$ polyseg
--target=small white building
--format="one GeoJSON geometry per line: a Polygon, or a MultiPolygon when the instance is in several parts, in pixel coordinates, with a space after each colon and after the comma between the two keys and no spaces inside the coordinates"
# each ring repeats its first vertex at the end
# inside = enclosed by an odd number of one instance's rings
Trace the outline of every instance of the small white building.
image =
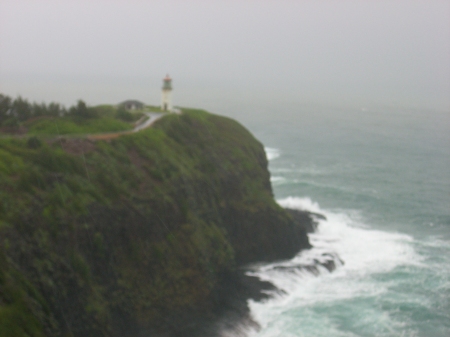
{"type": "Polygon", "coordinates": [[[127,100],[118,104],[119,107],[123,107],[127,110],[140,110],[144,109],[145,105],[145,104],[137,100],[127,100]]]}
{"type": "Polygon", "coordinates": [[[161,110],[166,111],[172,111],[173,109],[172,96],[172,80],[168,74],[167,74],[165,78],[163,79],[163,83],[161,101],[161,110]]]}

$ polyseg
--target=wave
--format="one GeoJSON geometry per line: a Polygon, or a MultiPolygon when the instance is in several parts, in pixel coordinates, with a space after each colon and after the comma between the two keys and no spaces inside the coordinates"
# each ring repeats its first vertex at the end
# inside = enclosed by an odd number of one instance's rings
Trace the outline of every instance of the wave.
{"type": "MultiPolygon", "coordinates": [[[[247,273],[275,285],[278,291],[272,291],[270,299],[264,302],[248,301],[252,317],[260,325],[260,329],[254,329],[250,335],[265,336],[299,336],[299,331],[310,331],[304,336],[355,336],[337,328],[332,320],[327,323],[326,310],[330,310],[330,316],[340,315],[339,310],[344,309],[347,302],[360,300],[362,304],[369,297],[372,301],[388,291],[388,283],[376,282],[372,278],[387,273],[400,266],[421,265],[421,259],[413,248],[414,239],[409,235],[372,229],[365,223],[361,214],[343,210],[325,210],[309,198],[288,197],[277,201],[281,206],[296,209],[305,210],[325,215],[327,219],[318,219],[318,230],[308,236],[314,248],[301,252],[291,260],[253,266],[247,273]],[[291,326],[293,333],[288,333],[291,326]]],[[[386,326],[395,330],[396,320],[387,319],[386,326]]],[[[374,311],[374,320],[382,320],[382,314],[374,311]]]]}
{"type": "Polygon", "coordinates": [[[321,169],[315,166],[303,166],[305,167],[293,168],[281,168],[279,167],[273,168],[272,167],[270,171],[276,173],[293,173],[302,175],[313,176],[321,176],[328,175],[332,172],[322,169],[321,169]]]}
{"type": "Polygon", "coordinates": [[[270,179],[270,183],[271,181],[272,185],[282,185],[287,183],[288,182],[286,178],[279,176],[271,176],[270,179]]]}
{"type": "Polygon", "coordinates": [[[266,153],[266,156],[269,161],[273,160],[279,157],[280,155],[280,150],[275,148],[265,147],[264,149],[266,153]]]}

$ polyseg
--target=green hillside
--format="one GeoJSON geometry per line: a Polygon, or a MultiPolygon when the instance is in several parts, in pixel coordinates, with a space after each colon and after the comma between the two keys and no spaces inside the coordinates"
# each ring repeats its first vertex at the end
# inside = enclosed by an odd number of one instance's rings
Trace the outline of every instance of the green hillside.
{"type": "Polygon", "coordinates": [[[150,335],[162,332],[177,336],[184,331],[190,331],[201,322],[219,311],[224,297],[224,283],[234,279],[238,267],[251,262],[272,260],[291,257],[300,249],[309,247],[304,228],[294,223],[291,216],[278,206],[273,199],[264,148],[247,130],[233,120],[197,110],[186,110],[180,115],[172,114],[162,118],[151,128],[107,141],[97,141],[81,138],[51,138],[29,137],[0,139],[0,336],[136,336],[143,333],[150,335]]]}

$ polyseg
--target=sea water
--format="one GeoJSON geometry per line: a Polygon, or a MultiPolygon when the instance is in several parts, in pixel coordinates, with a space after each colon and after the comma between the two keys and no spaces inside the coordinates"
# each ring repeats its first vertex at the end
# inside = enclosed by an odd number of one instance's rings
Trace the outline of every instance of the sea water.
{"type": "Polygon", "coordinates": [[[273,283],[279,290],[272,293],[272,298],[263,302],[249,301],[252,316],[260,328],[247,330],[247,335],[260,337],[291,336],[403,336],[450,337],[450,112],[421,109],[379,108],[344,109],[309,107],[294,107],[284,110],[261,109],[259,116],[242,120],[265,145],[274,193],[279,204],[286,207],[320,213],[326,216],[326,220],[319,220],[318,230],[308,236],[314,248],[302,252],[291,260],[251,267],[248,273],[273,283]],[[336,269],[331,272],[320,263],[324,257],[335,261],[336,269]]]}

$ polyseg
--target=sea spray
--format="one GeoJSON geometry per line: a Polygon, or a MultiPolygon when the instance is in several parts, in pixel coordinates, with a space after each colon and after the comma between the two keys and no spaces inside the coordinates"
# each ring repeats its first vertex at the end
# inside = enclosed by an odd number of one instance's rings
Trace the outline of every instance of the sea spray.
{"type": "Polygon", "coordinates": [[[265,147],[264,149],[266,153],[267,158],[269,161],[278,158],[280,155],[280,150],[275,148],[265,147]]]}
{"type": "Polygon", "coordinates": [[[372,307],[371,303],[376,302],[378,297],[389,293],[390,282],[378,282],[374,279],[395,269],[411,266],[421,266],[421,259],[413,249],[414,239],[408,235],[371,229],[358,212],[339,210],[325,210],[309,198],[288,197],[277,201],[282,207],[304,210],[325,215],[327,219],[318,219],[319,224],[316,232],[309,235],[313,248],[299,253],[292,260],[256,266],[248,273],[273,284],[280,290],[271,292],[272,298],[264,302],[249,301],[252,317],[262,326],[259,332],[254,331],[252,335],[263,336],[354,336],[349,326],[353,324],[365,325],[365,330],[371,330],[375,333],[388,335],[402,328],[402,323],[393,318],[382,308],[372,307]],[[354,312],[358,307],[365,312],[366,317],[360,317],[357,322],[350,322],[357,317],[354,312]],[[332,274],[325,264],[328,261],[333,261],[336,268],[332,274]]]}

